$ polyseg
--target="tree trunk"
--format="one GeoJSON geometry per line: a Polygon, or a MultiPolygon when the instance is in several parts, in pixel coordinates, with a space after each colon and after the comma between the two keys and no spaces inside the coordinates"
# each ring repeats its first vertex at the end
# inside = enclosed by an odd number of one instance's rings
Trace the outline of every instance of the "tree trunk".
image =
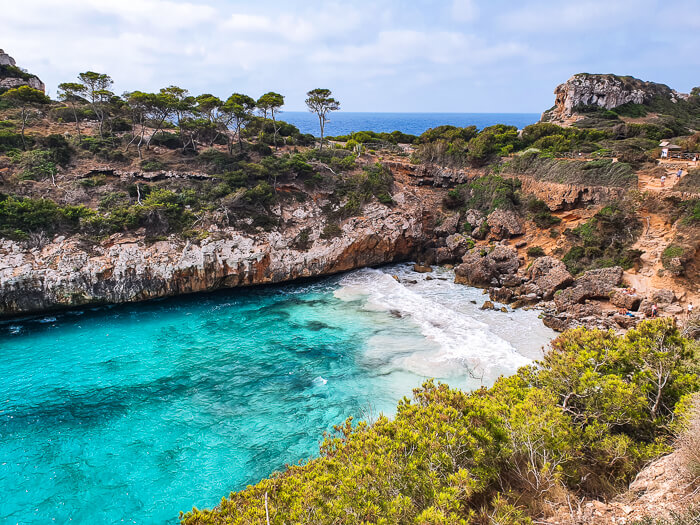
{"type": "Polygon", "coordinates": [[[75,106],[75,103],[73,103],[72,106],[74,117],[76,123],[76,127],[79,143],[80,144],[82,140],[81,139],[81,134],[77,113],[75,106]]]}
{"type": "Polygon", "coordinates": [[[323,147],[324,129],[325,120],[319,113],[320,132],[321,136],[320,148],[322,151],[323,147]]]}
{"type": "Polygon", "coordinates": [[[21,121],[22,119],[21,134],[22,142],[23,146],[23,150],[27,151],[26,150],[25,134],[26,120],[26,113],[24,105],[21,110],[21,121]]]}

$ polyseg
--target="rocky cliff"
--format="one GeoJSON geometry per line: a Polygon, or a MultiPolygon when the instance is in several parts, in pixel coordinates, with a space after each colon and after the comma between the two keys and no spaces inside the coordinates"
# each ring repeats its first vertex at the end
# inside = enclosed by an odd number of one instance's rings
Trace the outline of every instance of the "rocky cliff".
{"type": "Polygon", "coordinates": [[[15,60],[0,48],[0,92],[24,85],[28,85],[43,92],[45,91],[45,85],[36,75],[32,75],[17,67],[15,60]]]}
{"type": "Polygon", "coordinates": [[[688,95],[678,93],[665,85],[640,80],[633,77],[608,74],[593,74],[581,73],[573,76],[566,82],[557,86],[554,92],[556,97],[555,106],[543,114],[542,121],[565,122],[575,116],[578,108],[586,106],[596,106],[605,110],[609,110],[628,103],[641,104],[648,102],[655,96],[667,97],[673,101],[680,99],[686,99],[688,95]]]}
{"type": "Polygon", "coordinates": [[[131,236],[118,233],[99,245],[86,245],[78,237],[56,238],[41,248],[28,249],[25,245],[9,240],[0,241],[0,316],[8,316],[90,304],[123,303],[209,290],[257,284],[282,282],[300,278],[326,275],[352,269],[414,258],[420,252],[425,236],[424,203],[409,191],[395,194],[396,207],[388,207],[377,203],[366,206],[363,216],[350,218],[341,225],[342,233],[333,238],[322,239],[324,216],[321,202],[310,202],[276,210],[286,226],[283,230],[250,234],[228,228],[214,229],[206,239],[194,243],[175,238],[148,244],[143,235],[131,236]]]}

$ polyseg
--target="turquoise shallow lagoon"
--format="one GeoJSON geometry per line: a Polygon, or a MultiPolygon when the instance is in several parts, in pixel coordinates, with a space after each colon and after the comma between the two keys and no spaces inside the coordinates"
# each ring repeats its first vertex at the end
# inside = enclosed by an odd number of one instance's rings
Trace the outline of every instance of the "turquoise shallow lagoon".
{"type": "Polygon", "coordinates": [[[538,321],[536,312],[484,312],[477,309],[484,299],[481,291],[453,284],[451,272],[439,270],[430,275],[416,274],[406,264],[377,270],[364,270],[309,283],[231,291],[108,308],[84,310],[0,323],[0,523],[176,523],[179,510],[216,505],[220,497],[254,482],[289,463],[315,456],[322,433],[349,416],[366,418],[393,411],[396,402],[426,377],[437,377],[463,389],[485,384],[538,356],[542,345],[554,335],[538,321]]]}

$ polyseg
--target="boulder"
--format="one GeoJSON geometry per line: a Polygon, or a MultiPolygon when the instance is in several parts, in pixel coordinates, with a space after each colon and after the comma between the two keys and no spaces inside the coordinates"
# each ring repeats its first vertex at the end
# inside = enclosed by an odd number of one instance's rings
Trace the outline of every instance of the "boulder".
{"type": "Polygon", "coordinates": [[[433,271],[432,267],[431,266],[423,265],[419,263],[415,263],[417,264],[414,264],[413,270],[419,273],[428,273],[433,271]]]}
{"type": "Polygon", "coordinates": [[[619,314],[615,314],[612,319],[620,328],[625,329],[633,328],[638,322],[640,318],[619,314]]]}
{"type": "Polygon", "coordinates": [[[453,234],[457,232],[458,225],[460,216],[459,217],[459,213],[455,213],[446,217],[444,217],[440,225],[436,226],[434,229],[435,234],[439,237],[446,237],[453,234]]]}
{"type": "Polygon", "coordinates": [[[624,308],[631,311],[637,311],[640,305],[642,298],[636,294],[632,294],[626,289],[614,289],[610,296],[610,302],[617,307],[624,308]]]}
{"type": "Polygon", "coordinates": [[[489,227],[489,232],[492,237],[499,240],[509,238],[523,234],[523,228],[520,219],[516,213],[509,210],[498,209],[490,214],[487,220],[487,224],[489,227]]]}
{"type": "Polygon", "coordinates": [[[499,287],[501,288],[494,287],[489,288],[489,296],[491,299],[493,301],[501,303],[509,303],[512,299],[514,295],[512,289],[505,287],[499,287]]]}
{"type": "Polygon", "coordinates": [[[436,259],[438,264],[460,260],[473,245],[473,241],[468,240],[464,235],[457,233],[450,235],[445,239],[445,246],[436,250],[436,259]]]}
{"type": "Polygon", "coordinates": [[[540,299],[535,293],[529,293],[531,294],[523,295],[518,297],[513,301],[511,305],[513,309],[521,308],[527,306],[531,306],[538,303],[540,299]]]}
{"type": "Polygon", "coordinates": [[[472,232],[475,232],[480,229],[480,228],[486,219],[481,211],[475,209],[471,209],[466,211],[465,218],[465,222],[471,226],[472,232]]]}
{"type": "Polygon", "coordinates": [[[589,271],[585,273],[575,281],[573,286],[555,293],[554,300],[558,311],[568,310],[572,305],[584,302],[587,299],[608,299],[612,290],[621,284],[623,269],[619,267],[607,268],[589,271]]]}
{"type": "Polygon", "coordinates": [[[568,316],[562,315],[547,315],[543,317],[543,324],[553,330],[559,332],[563,332],[571,327],[571,321],[568,316]]]}
{"type": "Polygon", "coordinates": [[[499,284],[517,272],[520,264],[516,250],[511,247],[500,245],[496,245],[490,252],[477,248],[471,250],[462,258],[463,262],[455,270],[455,283],[483,287],[490,286],[495,280],[495,284],[499,284]]]}
{"type": "Polygon", "coordinates": [[[491,310],[495,309],[494,305],[492,301],[486,300],[480,308],[482,310],[491,310]]]}
{"type": "Polygon", "coordinates": [[[663,311],[672,314],[682,313],[682,309],[673,308],[673,304],[676,300],[674,292],[669,289],[658,289],[651,292],[648,297],[641,301],[638,311],[650,317],[651,313],[652,305],[656,304],[659,311],[663,311]]]}
{"type": "Polygon", "coordinates": [[[485,256],[481,256],[478,252],[473,249],[463,257],[463,263],[455,268],[455,283],[481,287],[490,285],[492,280],[497,274],[496,265],[493,260],[485,256]]]}
{"type": "Polygon", "coordinates": [[[528,274],[530,278],[540,289],[544,299],[548,300],[552,298],[555,292],[573,283],[573,277],[568,271],[564,263],[550,256],[545,256],[536,259],[530,268],[528,274]]]}

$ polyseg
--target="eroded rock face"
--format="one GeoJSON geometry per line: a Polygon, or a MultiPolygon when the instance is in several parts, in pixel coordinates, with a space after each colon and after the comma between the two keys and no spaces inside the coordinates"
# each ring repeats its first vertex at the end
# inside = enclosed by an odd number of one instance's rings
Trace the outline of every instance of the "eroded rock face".
{"type": "Polygon", "coordinates": [[[589,74],[584,73],[574,75],[565,83],[558,86],[554,92],[556,97],[554,108],[542,115],[542,121],[564,121],[574,115],[577,106],[597,106],[604,109],[612,109],[627,103],[642,104],[657,95],[664,96],[672,99],[686,98],[687,95],[677,93],[664,85],[651,82],[647,82],[631,77],[623,77],[606,74],[589,74]]]}
{"type": "Polygon", "coordinates": [[[533,282],[540,290],[544,299],[549,301],[553,297],[555,292],[573,283],[573,277],[568,271],[565,264],[559,260],[549,256],[537,258],[530,268],[528,273],[530,278],[533,282]]]}
{"type": "MultiPolygon", "coordinates": [[[[12,89],[24,85],[28,85],[33,88],[45,92],[45,85],[36,75],[22,75],[27,78],[13,74],[3,74],[0,70],[0,89],[12,89]]],[[[0,66],[7,66],[16,67],[16,62],[12,57],[0,49],[0,66]]]]}
{"type": "Polygon", "coordinates": [[[293,213],[300,209],[282,211],[288,223],[283,232],[263,232],[248,234],[231,229],[219,229],[198,244],[173,238],[148,245],[143,242],[143,236],[114,235],[106,242],[87,251],[77,238],[57,238],[42,249],[29,250],[14,241],[0,240],[0,316],[23,314],[58,308],[94,304],[131,302],[186,293],[266,283],[277,283],[300,278],[331,274],[352,269],[414,258],[421,249],[424,238],[421,204],[414,202],[391,208],[378,204],[367,205],[363,216],[349,219],[342,225],[343,235],[332,239],[320,239],[323,226],[322,211],[315,203],[304,203],[304,218],[295,222],[293,213]],[[300,229],[311,227],[311,246],[306,252],[295,249],[292,242],[300,229]]]}
{"type": "Polygon", "coordinates": [[[571,309],[572,306],[582,302],[587,299],[605,299],[609,298],[611,291],[621,284],[623,269],[619,267],[607,268],[589,271],[585,273],[575,281],[573,286],[554,294],[554,299],[558,312],[571,309]]]}
{"type": "Polygon", "coordinates": [[[485,253],[483,249],[473,248],[463,258],[463,263],[455,268],[455,283],[464,284],[480,287],[485,287],[495,284],[499,284],[504,280],[516,273],[520,264],[516,250],[510,246],[496,245],[492,251],[485,253]]]}
{"type": "Polygon", "coordinates": [[[616,289],[611,293],[610,298],[611,303],[616,306],[622,308],[632,311],[637,311],[642,300],[642,297],[636,294],[632,294],[628,289],[616,289]]]}
{"type": "Polygon", "coordinates": [[[497,209],[489,215],[487,222],[489,229],[489,235],[495,239],[499,240],[506,239],[523,234],[523,229],[521,221],[516,213],[509,210],[497,209]]]}

